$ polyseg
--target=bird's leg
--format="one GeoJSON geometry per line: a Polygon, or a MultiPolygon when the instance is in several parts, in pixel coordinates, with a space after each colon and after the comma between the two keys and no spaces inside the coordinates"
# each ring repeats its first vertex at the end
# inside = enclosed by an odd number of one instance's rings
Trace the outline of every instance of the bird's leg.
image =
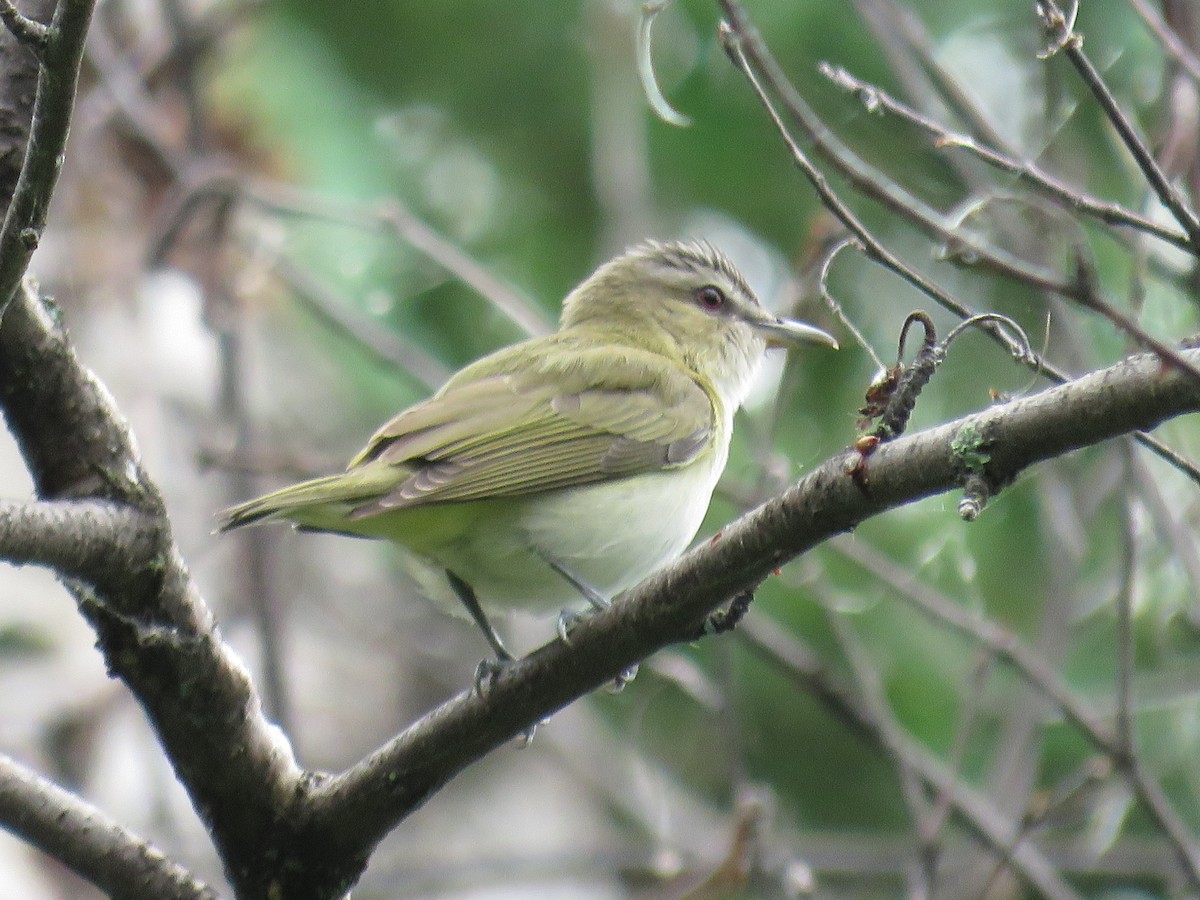
{"type": "MultiPolygon", "coordinates": [[[[515,662],[515,658],[505,646],[498,633],[487,618],[472,587],[448,568],[446,574],[452,588],[467,610],[473,620],[483,633],[496,656],[492,659],[484,659],[477,666],[474,678],[474,690],[481,696],[485,695],[493,679],[506,667],[515,662]]],[[[530,726],[521,733],[521,747],[528,746],[532,741],[537,728],[536,724],[530,726]]]]}
{"type": "MultiPolygon", "coordinates": [[[[558,574],[580,593],[596,611],[601,611],[611,606],[611,601],[572,571],[563,563],[553,556],[537,548],[531,548],[542,559],[558,574]]],[[[563,643],[570,644],[569,633],[584,615],[564,608],[559,614],[557,622],[557,632],[563,643]]]]}
{"type": "MultiPolygon", "coordinates": [[[[604,596],[591,585],[578,576],[559,560],[544,551],[533,548],[536,553],[558,574],[574,587],[589,603],[596,612],[602,611],[611,606],[612,601],[604,596]]],[[[582,619],[584,614],[565,609],[560,612],[557,623],[557,631],[560,638],[565,644],[570,645],[570,630],[582,619]]],[[[638,669],[636,664],[621,672],[610,684],[608,689],[613,693],[619,692],[636,676],[638,669]]]]}
{"type": "Polygon", "coordinates": [[[478,693],[484,693],[491,680],[506,666],[514,662],[515,658],[505,646],[502,640],[486,616],[472,587],[448,568],[446,572],[449,583],[475,623],[483,633],[494,653],[496,658],[482,660],[476,670],[474,684],[478,693]]]}
{"type": "Polygon", "coordinates": [[[600,611],[608,608],[612,601],[604,596],[592,586],[578,576],[559,560],[545,552],[534,548],[535,552],[558,574],[574,587],[591,605],[595,610],[600,611]]]}

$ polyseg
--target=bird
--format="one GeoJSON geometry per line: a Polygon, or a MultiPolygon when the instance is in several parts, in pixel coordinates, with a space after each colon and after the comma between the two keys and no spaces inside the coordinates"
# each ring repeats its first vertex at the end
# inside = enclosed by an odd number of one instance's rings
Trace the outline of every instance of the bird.
{"type": "MultiPolygon", "coordinates": [[[[644,241],[601,265],[564,298],[558,331],[497,350],[458,371],[433,396],[402,411],[378,429],[344,471],[286,487],[220,512],[218,531],[281,519],[305,530],[390,540],[406,549],[429,592],[458,599],[483,633],[499,666],[514,660],[485,611],[507,608],[551,609],[584,599],[597,609],[683,553],[696,536],[728,457],[735,413],[745,401],[768,348],[808,344],[838,348],[832,335],[807,323],[779,318],[764,307],[727,255],[706,241],[644,241]]],[[[564,639],[574,614],[564,613],[558,625],[564,639]]]]}

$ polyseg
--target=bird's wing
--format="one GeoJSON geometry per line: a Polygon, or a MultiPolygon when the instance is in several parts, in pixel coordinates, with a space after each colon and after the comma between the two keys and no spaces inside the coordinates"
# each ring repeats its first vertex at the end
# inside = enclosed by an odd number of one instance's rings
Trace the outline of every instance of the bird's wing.
{"type": "Polygon", "coordinates": [[[359,507],[352,517],[363,518],[390,510],[432,503],[518,496],[675,467],[691,461],[709,444],[715,427],[712,401],[704,389],[679,368],[650,353],[592,354],[585,351],[571,354],[560,362],[544,359],[510,370],[453,381],[438,395],[405,411],[381,429],[350,467],[394,466],[409,473],[392,491],[359,507]]]}

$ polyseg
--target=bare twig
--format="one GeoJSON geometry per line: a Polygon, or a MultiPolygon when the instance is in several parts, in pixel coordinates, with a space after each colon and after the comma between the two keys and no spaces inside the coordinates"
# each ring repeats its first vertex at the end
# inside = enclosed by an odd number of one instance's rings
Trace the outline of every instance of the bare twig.
{"type": "Polygon", "coordinates": [[[1115,203],[1094,198],[1043,171],[1036,163],[1020,161],[977,141],[969,135],[954,132],[892,97],[878,87],[862,81],[843,68],[821,62],[818,70],[841,89],[852,92],[870,112],[886,111],[931,134],[937,148],[961,149],[1000,171],[1013,176],[1070,208],[1106,223],[1137,229],[1183,249],[1194,249],[1187,235],[1165,226],[1115,203]]]}
{"type": "Polygon", "coordinates": [[[276,275],[295,295],[304,308],[321,320],[330,329],[348,338],[380,362],[410,375],[431,391],[439,387],[453,374],[446,365],[401,333],[380,328],[366,317],[356,313],[354,305],[334,291],[310,271],[282,254],[276,254],[271,264],[276,275]]]}
{"type": "Polygon", "coordinates": [[[977,618],[929,587],[917,587],[911,574],[902,570],[883,556],[859,543],[839,542],[835,544],[839,552],[888,582],[900,596],[925,615],[978,641],[1015,669],[1031,686],[1054,704],[1059,711],[1089,742],[1110,759],[1124,775],[1148,813],[1170,843],[1190,883],[1200,888],[1200,845],[1157,781],[1142,769],[1137,757],[1126,752],[1115,731],[1078,697],[1041,654],[1026,644],[1011,632],[987,620],[977,618]]]}
{"type": "MultiPolygon", "coordinates": [[[[1119,579],[1115,598],[1116,718],[1116,744],[1124,756],[1129,757],[1135,753],[1132,690],[1135,662],[1135,647],[1132,621],[1137,558],[1136,533],[1132,491],[1128,488],[1121,495],[1121,541],[1119,579]]],[[[1125,444],[1122,462],[1132,486],[1134,481],[1132,474],[1132,455],[1125,444]]]]}
{"type": "Polygon", "coordinates": [[[1200,59],[1168,24],[1148,0],[1126,0],[1174,60],[1181,65],[1196,82],[1200,84],[1200,59]]]}
{"type": "Polygon", "coordinates": [[[1046,898],[1080,900],[1078,894],[1038,849],[1027,843],[1012,847],[1017,827],[1011,820],[908,734],[891,715],[881,717],[864,704],[858,692],[832,675],[820,659],[796,638],[762,617],[752,617],[741,632],[751,643],[751,647],[811,691],[820,702],[895,759],[917,772],[929,790],[947,797],[957,818],[999,856],[1004,859],[1046,898]]]}
{"type": "Polygon", "coordinates": [[[847,237],[838,242],[826,255],[821,267],[818,284],[821,297],[838,321],[854,336],[857,343],[868,353],[875,365],[877,370],[881,372],[887,368],[885,364],[867,338],[844,311],[841,305],[832,295],[828,287],[828,280],[834,261],[844,249],[851,247],[863,253],[863,245],[854,238],[847,237]]]}
{"type": "Polygon", "coordinates": [[[941,99],[952,112],[966,123],[971,131],[993,146],[1009,151],[1003,136],[998,132],[963,87],[958,78],[946,69],[938,60],[933,41],[923,23],[912,9],[903,6],[895,0],[874,0],[873,5],[884,11],[888,23],[903,40],[941,99]]]}
{"type": "Polygon", "coordinates": [[[396,200],[388,200],[374,207],[356,206],[318,197],[294,187],[260,182],[241,183],[243,199],[278,214],[339,221],[352,226],[393,233],[408,245],[474,290],[528,335],[547,334],[550,329],[545,313],[526,297],[499,279],[461,249],[422,221],[396,200]]]}
{"type": "Polygon", "coordinates": [[[636,45],[637,71],[648,103],[655,114],[665,123],[681,127],[685,127],[691,124],[691,119],[675,110],[663,94],[654,71],[652,52],[652,31],[655,18],[674,0],[645,0],[641,7],[636,45]]]}
{"type": "Polygon", "coordinates": [[[975,268],[1060,296],[1070,297],[1075,285],[1053,272],[1034,265],[974,235],[960,231],[942,215],[874,169],[836,137],[799,94],[770,52],[739,0],[717,0],[727,15],[726,28],[734,33],[746,60],[751,63],[766,87],[778,95],[789,116],[800,125],[818,153],[852,184],[862,195],[878,202],[891,212],[946,248],[945,258],[958,264],[975,268]]]}
{"type": "Polygon", "coordinates": [[[551,331],[547,317],[532,301],[491,273],[477,261],[414,215],[396,200],[368,207],[325,198],[291,186],[240,178],[226,172],[203,176],[184,191],[166,218],[166,223],[148,257],[153,263],[162,260],[196,210],[225,196],[278,215],[323,220],[361,229],[394,234],[414,249],[474,290],[528,335],[542,335],[551,331]]]}
{"type": "MultiPolygon", "coordinates": [[[[747,57],[743,34],[722,22],[721,29],[722,40],[731,58],[749,81],[787,144],[794,162],[816,191],[821,201],[850,232],[867,257],[898,274],[901,278],[945,308],[965,319],[974,313],[937,285],[906,264],[873,236],[859,218],[833,191],[824,175],[815,166],[791,135],[747,57]]],[[[993,330],[993,334],[1015,354],[1017,349],[1004,334],[993,330]]]]}
{"type": "Polygon", "coordinates": [[[1047,56],[1061,52],[1065,54],[1100,105],[1159,199],[1188,235],[1194,254],[1200,254],[1200,219],[1179,190],[1171,183],[1131,121],[1125,114],[1083,49],[1082,36],[1073,30],[1073,24],[1063,13],[1054,0],[1037,0],[1037,10],[1047,34],[1052,42],[1051,47],[1042,55],[1047,56]]]}

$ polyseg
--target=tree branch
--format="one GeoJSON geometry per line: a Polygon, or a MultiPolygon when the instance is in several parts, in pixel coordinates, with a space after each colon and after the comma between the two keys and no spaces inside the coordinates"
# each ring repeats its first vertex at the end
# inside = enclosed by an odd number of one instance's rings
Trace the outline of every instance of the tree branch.
{"type": "Polygon", "coordinates": [[[837,87],[853,94],[868,111],[889,113],[928,133],[937,149],[960,149],[998,170],[1034,188],[1068,208],[1090,216],[1107,224],[1136,229],[1189,252],[1194,249],[1187,235],[1113,202],[1096,198],[1043,171],[1036,162],[1017,159],[978,141],[969,135],[952,131],[938,122],[896,99],[877,86],[859,79],[844,68],[823,61],[817,69],[837,87]]]}
{"type": "Polygon", "coordinates": [[[218,895],[141,838],[127,830],[91,805],[6,756],[0,755],[0,822],[7,829],[60,862],[110,895],[125,900],[217,900],[218,895]]]}
{"type": "MultiPolygon", "coordinates": [[[[37,57],[33,51],[5,29],[0,29],[0,224],[7,210],[19,178],[30,128],[34,100],[37,90],[39,67],[37,57]]],[[[26,17],[44,21],[52,17],[55,5],[53,0],[25,0],[26,17]]]]}
{"type": "Polygon", "coordinates": [[[12,0],[0,0],[0,20],[8,30],[16,39],[36,52],[42,52],[50,41],[50,29],[42,23],[26,17],[12,4],[12,0]]]}
{"type": "Polygon", "coordinates": [[[0,500],[0,558],[17,565],[32,564],[48,567],[61,574],[91,582],[111,579],[114,571],[128,571],[130,567],[141,564],[155,552],[161,539],[162,522],[134,508],[105,501],[46,501],[26,504],[0,500]]]}
{"type": "MultiPolygon", "coordinates": [[[[385,833],[464,767],[567,703],[615,678],[625,668],[694,631],[697,623],[727,599],[762,582],[773,569],[878,513],[957,486],[972,466],[997,489],[1029,465],[1134,430],[1152,428],[1171,417],[1200,410],[1200,392],[1177,370],[1164,370],[1156,356],[1139,356],[1071,382],[881,446],[871,458],[865,490],[848,476],[846,466],[856,455],[851,451],[828,461],[793,487],[726,528],[720,541],[700,547],[638,586],[610,609],[584,621],[571,634],[571,646],[552,642],[498,676],[484,696],[463,694],[429,714],[364,762],[314,788],[305,826],[319,836],[319,844],[349,854],[366,854],[385,833]]],[[[1191,362],[1200,361],[1200,350],[1184,351],[1191,362]]]]}
{"type": "Polygon", "coordinates": [[[1069,21],[1053,0],[1037,0],[1037,10],[1047,34],[1054,43],[1042,56],[1049,57],[1061,51],[1066,55],[1103,110],[1160,201],[1188,234],[1194,254],[1200,254],[1200,217],[1190,206],[1181,192],[1172,184],[1129,118],[1125,115],[1101,76],[1084,51],[1082,36],[1073,30],[1073,21],[1069,21]]]}
{"type": "Polygon", "coordinates": [[[26,284],[17,294],[0,324],[0,407],[30,469],[40,498],[80,498],[124,506],[156,522],[154,550],[129,567],[109,567],[84,581],[69,579],[66,584],[97,633],[109,671],[124,681],[143,706],[179,778],[211,832],[232,881],[237,885],[245,872],[260,869],[266,848],[276,845],[279,822],[298,795],[302,777],[286,738],[263,717],[261,702],[242,663],[223,642],[173,542],[160,496],[138,460],[132,438],[109,394],[78,360],[58,322],[26,284]]]}
{"type": "Polygon", "coordinates": [[[898,721],[884,710],[874,710],[861,698],[861,693],[829,671],[822,659],[782,628],[759,615],[748,619],[744,635],[751,648],[803,686],[827,709],[885,751],[898,765],[910,769],[927,789],[942,798],[957,819],[991,849],[996,857],[1004,860],[1045,897],[1054,900],[1080,900],[1079,896],[1040,849],[1028,842],[1012,846],[1021,824],[1005,816],[990,797],[965,783],[958,773],[904,730],[898,721]]]}
{"type": "Polygon", "coordinates": [[[0,230],[0,317],[4,314],[24,274],[44,228],[50,199],[60,172],[74,101],[84,44],[95,0],[60,0],[48,31],[48,38],[39,54],[41,63],[29,139],[17,184],[0,230]]]}

